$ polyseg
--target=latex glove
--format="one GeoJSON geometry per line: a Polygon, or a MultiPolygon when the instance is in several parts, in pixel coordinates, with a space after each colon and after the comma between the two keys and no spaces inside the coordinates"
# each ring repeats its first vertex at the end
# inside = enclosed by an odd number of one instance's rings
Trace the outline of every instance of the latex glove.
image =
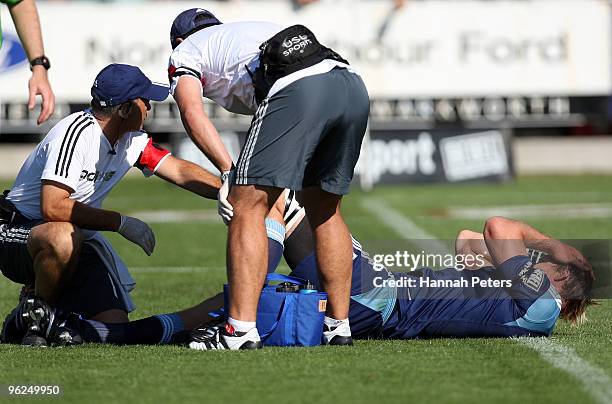
{"type": "Polygon", "coordinates": [[[227,226],[231,220],[233,216],[233,206],[229,203],[227,199],[230,191],[230,185],[231,169],[230,171],[226,171],[221,174],[222,185],[218,193],[218,212],[222,219],[227,226]]]}
{"type": "Polygon", "coordinates": [[[145,222],[133,217],[121,215],[121,222],[118,233],[128,240],[140,246],[149,257],[153,253],[155,246],[155,236],[152,230],[145,222]]]}

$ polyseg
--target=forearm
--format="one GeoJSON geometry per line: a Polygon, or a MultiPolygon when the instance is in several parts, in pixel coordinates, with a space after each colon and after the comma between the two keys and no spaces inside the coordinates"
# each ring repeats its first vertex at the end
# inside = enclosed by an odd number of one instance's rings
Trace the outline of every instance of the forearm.
{"type": "Polygon", "coordinates": [[[56,203],[51,207],[42,208],[43,220],[50,222],[69,222],[83,229],[103,231],[117,231],[121,222],[121,215],[117,212],[94,208],[68,198],[56,203]]]}
{"type": "Polygon", "coordinates": [[[189,136],[196,145],[211,161],[219,171],[223,172],[230,170],[233,164],[232,160],[216,129],[209,119],[206,118],[202,112],[196,111],[199,106],[181,112],[181,118],[189,136]]]}
{"type": "Polygon", "coordinates": [[[189,136],[197,146],[212,162],[221,172],[228,171],[232,168],[232,161],[216,129],[208,117],[204,109],[202,102],[202,98],[203,90],[202,83],[198,78],[187,75],[180,77],[174,79],[177,80],[173,94],[178,106],[183,124],[189,136]]]}
{"type": "Polygon", "coordinates": [[[525,223],[517,221],[513,221],[513,223],[518,229],[526,248],[540,251],[545,253],[550,257],[549,260],[558,264],[564,264],[579,263],[582,255],[572,247],[544,234],[531,226],[525,223]]]}
{"type": "Polygon", "coordinates": [[[455,254],[470,257],[470,261],[474,265],[466,265],[466,268],[473,270],[479,269],[484,266],[491,266],[492,260],[486,244],[484,238],[483,234],[468,230],[463,230],[458,235],[455,244],[455,254]],[[471,260],[473,256],[474,261],[471,260]]]}
{"type": "Polygon", "coordinates": [[[572,247],[552,238],[547,239],[533,240],[525,241],[527,248],[545,253],[547,256],[545,260],[564,265],[575,263],[579,262],[581,255],[579,252],[572,247]]]}
{"type": "Polygon", "coordinates": [[[518,221],[521,227],[522,238],[527,248],[541,251],[550,256],[552,260],[558,263],[567,263],[568,257],[566,246],[561,242],[550,237],[544,234],[527,224],[518,221]]]}
{"type": "Polygon", "coordinates": [[[34,0],[23,0],[21,2],[9,7],[13,21],[21,42],[26,52],[28,59],[31,60],[44,54],[44,49],[41,31],[41,27],[36,5],[34,0]]]}
{"type": "Polygon", "coordinates": [[[178,186],[189,191],[208,199],[216,200],[219,188],[221,187],[221,182],[219,178],[196,164],[170,156],[156,172],[157,176],[178,186]]]}
{"type": "Polygon", "coordinates": [[[213,175],[194,164],[184,166],[185,170],[182,173],[180,181],[175,184],[180,187],[208,199],[215,200],[217,199],[218,191],[221,185],[219,177],[213,175]]]}

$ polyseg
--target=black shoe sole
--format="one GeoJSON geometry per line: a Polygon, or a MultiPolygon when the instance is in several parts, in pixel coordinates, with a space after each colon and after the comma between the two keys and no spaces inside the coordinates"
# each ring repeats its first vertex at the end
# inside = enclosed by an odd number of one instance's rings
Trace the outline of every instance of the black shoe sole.
{"type": "Polygon", "coordinates": [[[24,346],[41,347],[49,346],[46,338],[39,334],[43,332],[43,320],[49,321],[47,311],[44,306],[43,308],[34,296],[26,300],[24,306],[22,315],[24,323],[28,329],[20,344],[24,346]]]}
{"type": "Polygon", "coordinates": [[[336,335],[327,343],[327,345],[334,346],[351,346],[353,345],[353,341],[352,337],[348,336],[348,337],[344,336],[336,335]]]}
{"type": "Polygon", "coordinates": [[[34,334],[26,334],[22,340],[21,344],[22,346],[39,347],[47,347],[48,345],[46,339],[38,335],[34,334]]]}
{"type": "Polygon", "coordinates": [[[254,342],[252,341],[247,341],[238,349],[241,350],[254,350],[263,348],[263,345],[261,341],[254,342]]]}
{"type": "Polygon", "coordinates": [[[66,330],[61,332],[57,335],[50,337],[51,347],[68,347],[82,345],[84,342],[82,338],[79,334],[73,333],[72,334],[70,330],[66,330]],[[67,337],[62,337],[63,332],[69,333],[67,337]]]}

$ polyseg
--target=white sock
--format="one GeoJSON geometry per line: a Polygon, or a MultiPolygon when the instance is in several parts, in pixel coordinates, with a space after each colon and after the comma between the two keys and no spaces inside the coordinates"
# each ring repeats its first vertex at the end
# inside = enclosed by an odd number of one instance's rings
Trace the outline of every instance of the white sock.
{"type": "Polygon", "coordinates": [[[248,322],[244,321],[236,320],[230,317],[229,317],[227,322],[238,332],[245,332],[245,333],[256,327],[256,322],[248,322]]]}
{"type": "Polygon", "coordinates": [[[344,324],[348,326],[349,324],[349,319],[347,318],[343,320],[339,320],[326,316],[325,316],[324,320],[324,324],[328,326],[331,330],[332,329],[339,326],[344,324]]]}

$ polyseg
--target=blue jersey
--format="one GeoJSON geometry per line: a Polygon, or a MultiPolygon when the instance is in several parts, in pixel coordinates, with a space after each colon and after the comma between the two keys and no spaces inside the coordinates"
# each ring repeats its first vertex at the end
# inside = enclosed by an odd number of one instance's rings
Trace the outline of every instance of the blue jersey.
{"type": "Polygon", "coordinates": [[[423,268],[415,273],[399,274],[395,277],[404,280],[415,279],[417,287],[403,287],[406,298],[398,299],[398,306],[389,320],[385,323],[383,335],[389,338],[423,338],[452,336],[461,337],[550,336],[560,313],[560,298],[543,271],[534,268],[528,256],[517,256],[508,260],[497,269],[490,267],[475,271],[458,271],[452,268],[439,271],[423,268]],[[495,281],[504,286],[493,286],[495,281]]]}
{"type": "MultiPolygon", "coordinates": [[[[458,337],[500,337],[532,335],[537,336],[547,336],[551,334],[560,312],[560,298],[544,273],[534,268],[528,256],[515,256],[496,269],[491,267],[473,271],[459,271],[453,268],[437,271],[427,268],[408,273],[390,273],[383,267],[372,262],[357,241],[353,240],[353,266],[350,310],[349,315],[353,337],[378,337],[403,339],[453,336],[458,337]],[[383,280],[392,280],[395,284],[383,283],[383,280]],[[503,286],[495,287],[495,281],[503,286]]],[[[292,275],[311,280],[320,289],[315,256],[312,252],[293,269],[292,275]]]]}

